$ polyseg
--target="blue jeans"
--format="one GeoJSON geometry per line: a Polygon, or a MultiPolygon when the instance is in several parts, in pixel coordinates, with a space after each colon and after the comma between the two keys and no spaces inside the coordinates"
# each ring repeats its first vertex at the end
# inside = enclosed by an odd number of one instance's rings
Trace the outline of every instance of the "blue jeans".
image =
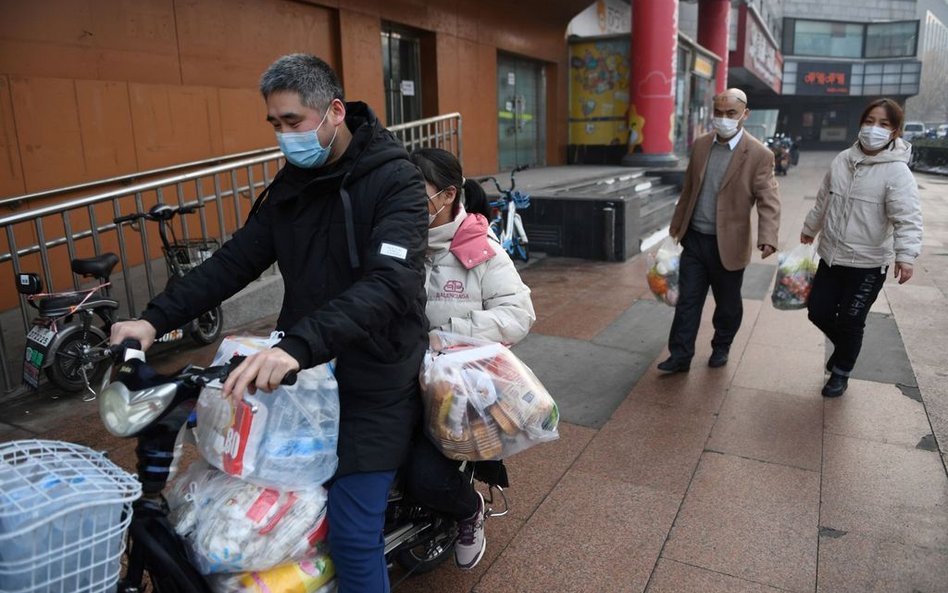
{"type": "Polygon", "coordinates": [[[396,471],[382,471],[349,474],[336,479],[329,485],[327,518],[329,522],[328,540],[331,556],[335,565],[338,593],[389,593],[390,589],[387,567],[384,557],[384,525],[388,494],[396,471]]]}

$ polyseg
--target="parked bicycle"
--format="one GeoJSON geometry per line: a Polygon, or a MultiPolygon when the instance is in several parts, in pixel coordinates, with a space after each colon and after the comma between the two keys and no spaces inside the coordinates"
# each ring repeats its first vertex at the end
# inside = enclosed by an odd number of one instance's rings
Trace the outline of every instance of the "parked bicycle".
{"type": "MultiPolygon", "coordinates": [[[[90,386],[101,378],[108,363],[107,337],[116,318],[119,302],[112,296],[110,277],[119,260],[117,255],[109,252],[90,258],[71,259],[71,271],[82,277],[95,279],[96,285],[76,291],[44,293],[42,280],[37,273],[16,273],[16,289],[39,314],[31,321],[31,328],[26,337],[23,372],[23,382],[34,389],[39,388],[41,372],[57,387],[68,392],[87,391],[87,399],[94,399],[96,391],[90,386]]],[[[212,254],[219,244],[213,240],[177,241],[172,230],[168,239],[167,223],[176,215],[195,212],[197,206],[175,208],[158,204],[147,213],[136,213],[116,218],[116,224],[142,219],[157,221],[164,254],[169,270],[169,284],[212,254]]],[[[176,342],[189,336],[200,345],[212,344],[220,336],[223,320],[221,308],[217,307],[184,327],[175,329],[159,338],[159,342],[176,342]]]]}
{"type": "Polygon", "coordinates": [[[530,196],[520,191],[515,189],[515,174],[530,167],[526,165],[513,169],[510,175],[510,185],[509,189],[503,189],[496,178],[491,176],[478,179],[478,183],[492,181],[499,195],[498,200],[490,202],[494,215],[490,222],[491,229],[511,258],[518,258],[526,262],[529,258],[529,241],[520,216],[516,211],[528,208],[530,204],[530,196]]]}
{"type": "MultiPolygon", "coordinates": [[[[178,240],[170,222],[176,215],[194,213],[204,205],[174,207],[163,204],[157,204],[146,213],[137,212],[115,218],[113,222],[118,225],[138,220],[157,222],[159,235],[168,271],[168,281],[167,286],[171,286],[178,278],[182,277],[193,268],[208,259],[221,246],[216,239],[202,239],[178,240]]],[[[158,338],[155,342],[173,342],[188,336],[200,345],[212,344],[219,338],[223,325],[223,315],[221,307],[217,306],[201,315],[184,327],[173,330],[158,338]]]]}

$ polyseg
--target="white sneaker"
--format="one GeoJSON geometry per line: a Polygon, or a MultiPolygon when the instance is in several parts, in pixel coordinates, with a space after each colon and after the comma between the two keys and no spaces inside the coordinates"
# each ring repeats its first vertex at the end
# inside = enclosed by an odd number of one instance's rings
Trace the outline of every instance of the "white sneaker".
{"type": "Polygon", "coordinates": [[[455,543],[455,557],[457,566],[463,570],[469,570],[474,568],[482,558],[486,547],[486,538],[484,533],[485,505],[483,497],[479,492],[474,492],[478,495],[479,505],[477,512],[469,518],[458,522],[458,536],[455,543]]]}

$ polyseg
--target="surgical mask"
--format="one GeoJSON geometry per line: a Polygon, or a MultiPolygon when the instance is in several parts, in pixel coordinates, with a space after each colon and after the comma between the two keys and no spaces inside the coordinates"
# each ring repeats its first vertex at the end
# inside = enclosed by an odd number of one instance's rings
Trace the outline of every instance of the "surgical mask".
{"type": "MultiPolygon", "coordinates": [[[[433,223],[440,212],[443,211],[447,204],[443,204],[434,214],[428,213],[428,226],[430,227],[433,223]]],[[[436,197],[445,191],[444,189],[432,195],[427,197],[429,201],[436,197]]]]}
{"type": "Polygon", "coordinates": [[[322,147],[317,132],[328,117],[329,110],[328,107],[325,114],[319,125],[313,130],[301,132],[282,133],[278,132],[276,134],[279,146],[288,161],[294,165],[303,168],[316,168],[322,166],[328,158],[330,150],[336,136],[336,130],[334,130],[333,137],[327,147],[322,147]]]}
{"type": "Polygon", "coordinates": [[[860,144],[866,149],[872,151],[879,150],[885,147],[889,142],[891,138],[892,130],[876,126],[866,125],[861,127],[858,137],[860,144]]]}
{"type": "Polygon", "coordinates": [[[738,132],[740,121],[728,118],[712,118],[712,125],[718,135],[725,139],[730,139],[738,132]]]}

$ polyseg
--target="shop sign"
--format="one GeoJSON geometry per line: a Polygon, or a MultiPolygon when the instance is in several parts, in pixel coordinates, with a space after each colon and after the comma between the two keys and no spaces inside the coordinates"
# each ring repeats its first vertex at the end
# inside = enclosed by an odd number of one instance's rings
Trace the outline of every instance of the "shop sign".
{"type": "Polygon", "coordinates": [[[781,93],[782,83],[782,57],[751,11],[747,11],[746,5],[741,6],[747,12],[745,20],[745,51],[743,66],[777,93],[781,93]]]}
{"type": "Polygon", "coordinates": [[[694,74],[707,78],[713,78],[715,66],[715,63],[707,58],[696,54],[693,69],[694,74]]]}
{"type": "Polygon", "coordinates": [[[850,95],[851,64],[833,63],[818,63],[800,62],[797,67],[797,86],[796,95],[850,95]]]}

